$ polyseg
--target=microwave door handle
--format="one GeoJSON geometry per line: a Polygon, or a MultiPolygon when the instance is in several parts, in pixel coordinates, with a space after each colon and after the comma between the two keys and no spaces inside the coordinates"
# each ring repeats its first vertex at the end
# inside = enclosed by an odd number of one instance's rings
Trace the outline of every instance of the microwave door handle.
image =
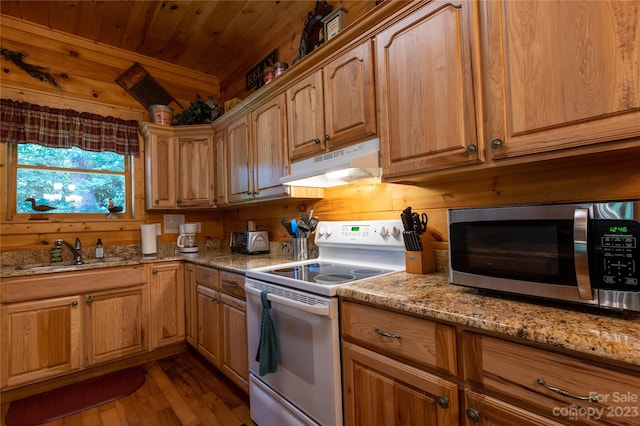
{"type": "Polygon", "coordinates": [[[593,296],[591,286],[589,273],[588,250],[587,238],[589,215],[589,209],[580,208],[574,210],[574,258],[576,277],[579,296],[582,299],[592,300],[593,296]]]}

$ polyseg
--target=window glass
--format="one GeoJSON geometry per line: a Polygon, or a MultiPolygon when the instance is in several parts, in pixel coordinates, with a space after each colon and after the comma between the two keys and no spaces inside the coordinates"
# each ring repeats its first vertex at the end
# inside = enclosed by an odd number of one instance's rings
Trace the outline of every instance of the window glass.
{"type": "Polygon", "coordinates": [[[49,148],[33,144],[19,144],[17,151],[16,185],[16,212],[20,214],[37,213],[63,213],[109,213],[109,207],[118,206],[122,208],[121,212],[125,212],[127,196],[125,156],[110,152],[89,152],[75,147],[67,149],[49,148]]]}

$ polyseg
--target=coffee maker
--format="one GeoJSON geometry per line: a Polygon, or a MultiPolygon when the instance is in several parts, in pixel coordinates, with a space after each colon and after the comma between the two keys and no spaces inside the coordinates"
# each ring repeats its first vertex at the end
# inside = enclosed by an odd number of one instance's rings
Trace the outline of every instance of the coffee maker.
{"type": "Polygon", "coordinates": [[[180,233],[177,239],[177,245],[181,253],[197,253],[199,249],[196,244],[196,233],[198,230],[198,223],[186,223],[179,225],[179,229],[180,233]]]}

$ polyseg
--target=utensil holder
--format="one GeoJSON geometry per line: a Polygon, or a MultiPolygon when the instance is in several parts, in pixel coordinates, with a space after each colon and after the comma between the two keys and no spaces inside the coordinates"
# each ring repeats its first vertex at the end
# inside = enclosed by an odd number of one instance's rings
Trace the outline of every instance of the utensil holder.
{"type": "Polygon", "coordinates": [[[293,249],[294,261],[300,261],[308,259],[308,241],[307,243],[308,238],[293,238],[293,249]]]}
{"type": "Polygon", "coordinates": [[[422,251],[408,251],[405,253],[406,267],[406,273],[424,274],[436,272],[436,261],[432,246],[429,239],[429,232],[424,232],[420,237],[422,247],[422,251]]]}

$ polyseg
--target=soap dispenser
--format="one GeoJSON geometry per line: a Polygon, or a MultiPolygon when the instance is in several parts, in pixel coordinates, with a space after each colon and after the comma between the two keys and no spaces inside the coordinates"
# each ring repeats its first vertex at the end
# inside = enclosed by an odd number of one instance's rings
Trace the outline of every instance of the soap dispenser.
{"type": "Polygon", "coordinates": [[[97,242],[95,250],[95,258],[98,259],[104,258],[104,250],[103,245],[101,239],[98,239],[97,242]]]}

